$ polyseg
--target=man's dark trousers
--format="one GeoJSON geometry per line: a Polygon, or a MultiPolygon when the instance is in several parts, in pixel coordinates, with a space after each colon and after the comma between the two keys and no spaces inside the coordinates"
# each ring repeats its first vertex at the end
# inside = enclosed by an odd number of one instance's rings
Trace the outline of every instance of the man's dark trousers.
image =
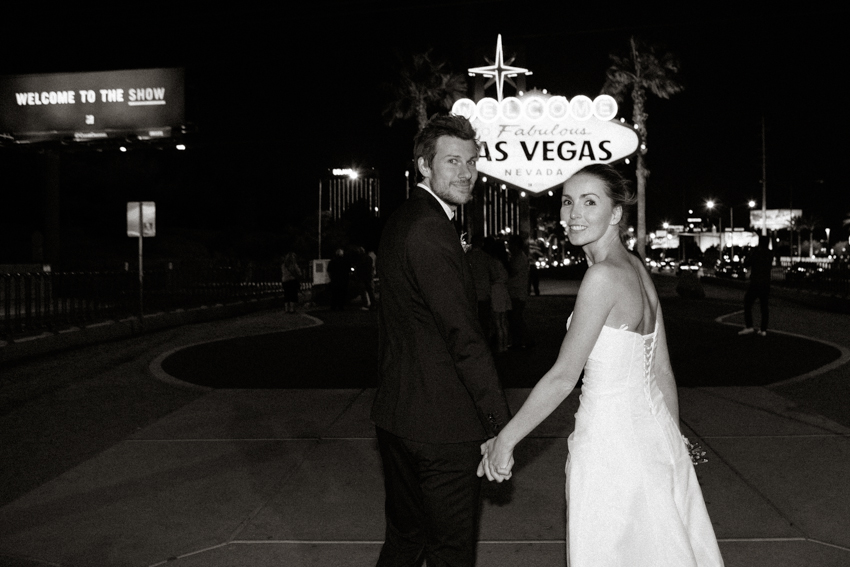
{"type": "Polygon", "coordinates": [[[761,331],[767,331],[769,319],[769,306],[768,302],[770,287],[770,281],[766,282],[751,282],[745,294],[744,303],[745,326],[748,328],[753,328],[753,317],[752,312],[754,303],[758,298],[761,312],[761,331]]]}
{"type": "Polygon", "coordinates": [[[481,458],[480,449],[481,441],[441,444],[416,442],[403,439],[376,427],[378,444],[383,463],[386,498],[386,539],[377,564],[378,567],[419,567],[426,560],[429,567],[472,567],[475,563],[475,547],[477,539],[479,513],[469,513],[479,509],[481,480],[475,472],[481,458]]]}

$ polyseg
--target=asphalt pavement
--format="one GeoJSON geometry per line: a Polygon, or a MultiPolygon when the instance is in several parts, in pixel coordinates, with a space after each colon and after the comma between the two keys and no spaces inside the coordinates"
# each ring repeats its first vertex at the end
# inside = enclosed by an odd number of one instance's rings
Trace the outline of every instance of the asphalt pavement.
{"type": "MultiPolygon", "coordinates": [[[[0,366],[0,565],[15,567],[56,566],[325,566],[374,564],[383,533],[381,472],[368,412],[374,390],[376,356],[375,315],[353,306],[342,314],[322,310],[289,315],[278,309],[183,326],[41,356],[0,366]]],[[[656,278],[665,313],[685,432],[708,449],[709,462],[696,469],[727,566],[843,566],[850,563],[850,492],[845,479],[850,466],[850,328],[847,315],[815,310],[778,299],[772,301],[772,328],[767,337],[740,337],[742,290],[706,284],[706,300],[684,300],[675,295],[673,278],[656,278]]],[[[576,392],[528,438],[517,455],[517,470],[511,483],[486,487],[482,515],[478,565],[485,567],[564,564],[563,465],[578,400],[576,392]]],[[[530,297],[527,313],[535,347],[498,356],[496,361],[514,410],[556,355],[575,293],[575,282],[543,281],[541,297],[530,297]]]]}

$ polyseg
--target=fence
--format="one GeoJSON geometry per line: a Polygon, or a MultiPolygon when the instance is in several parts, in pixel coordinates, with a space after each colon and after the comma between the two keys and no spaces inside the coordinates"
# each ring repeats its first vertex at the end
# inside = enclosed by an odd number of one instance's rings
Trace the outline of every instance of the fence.
{"type": "Polygon", "coordinates": [[[785,276],[784,286],[804,291],[828,295],[847,299],[850,294],[850,268],[846,260],[804,259],[783,256],[780,260],[785,276]]]}
{"type": "MultiPolygon", "coordinates": [[[[70,272],[0,273],[0,338],[10,342],[20,337],[84,326],[104,321],[138,317],[143,307],[145,314],[237,302],[283,294],[279,267],[245,269],[228,266],[219,267],[161,268],[144,271],[142,302],[140,297],[138,272],[128,271],[93,272],[70,272]]],[[[312,284],[308,281],[301,284],[302,291],[309,291],[312,284]]]]}

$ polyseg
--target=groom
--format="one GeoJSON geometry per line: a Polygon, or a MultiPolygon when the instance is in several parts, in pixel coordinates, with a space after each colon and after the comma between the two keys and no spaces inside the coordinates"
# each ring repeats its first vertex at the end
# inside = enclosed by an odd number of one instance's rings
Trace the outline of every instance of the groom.
{"type": "Polygon", "coordinates": [[[426,560],[429,567],[474,566],[478,524],[480,481],[475,472],[481,459],[480,444],[506,423],[511,416],[477,315],[477,299],[472,275],[452,220],[456,207],[470,201],[477,174],[478,147],[470,121],[458,116],[434,116],[414,140],[414,158],[423,181],[410,192],[410,198],[386,222],[379,249],[377,270],[380,283],[380,384],[372,410],[384,472],[386,529],[385,541],[378,562],[378,567],[419,566],[426,560]]]}

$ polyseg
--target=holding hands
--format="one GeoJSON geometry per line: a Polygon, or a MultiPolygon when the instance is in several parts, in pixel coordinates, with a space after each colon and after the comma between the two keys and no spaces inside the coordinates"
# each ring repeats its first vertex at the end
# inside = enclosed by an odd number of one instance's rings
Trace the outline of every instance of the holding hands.
{"type": "Polygon", "coordinates": [[[500,437],[495,437],[488,440],[481,445],[481,449],[482,459],[477,470],[477,476],[481,477],[486,476],[489,481],[495,481],[500,483],[511,478],[512,474],[511,470],[514,464],[513,451],[513,447],[505,447],[500,437]]]}

